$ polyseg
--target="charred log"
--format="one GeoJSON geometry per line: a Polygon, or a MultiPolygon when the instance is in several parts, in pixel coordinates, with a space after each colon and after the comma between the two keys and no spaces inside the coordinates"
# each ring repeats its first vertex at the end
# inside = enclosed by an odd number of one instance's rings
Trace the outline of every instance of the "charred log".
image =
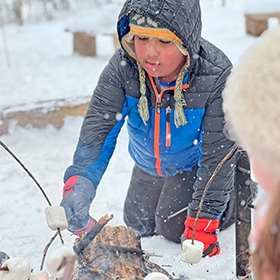
{"type": "MultiPolygon", "coordinates": [[[[122,226],[113,227],[106,225],[109,220],[108,216],[104,216],[92,229],[89,233],[82,237],[77,239],[75,243],[74,249],[78,255],[77,265],[74,272],[73,280],[87,280],[94,279],[98,280],[119,279],[127,280],[131,279],[138,280],[143,280],[150,272],[160,272],[166,275],[169,279],[173,279],[171,275],[161,267],[153,263],[149,262],[149,258],[141,248],[141,237],[138,231],[128,227],[122,226]]],[[[187,278],[179,278],[182,279],[189,279],[187,278]]]]}

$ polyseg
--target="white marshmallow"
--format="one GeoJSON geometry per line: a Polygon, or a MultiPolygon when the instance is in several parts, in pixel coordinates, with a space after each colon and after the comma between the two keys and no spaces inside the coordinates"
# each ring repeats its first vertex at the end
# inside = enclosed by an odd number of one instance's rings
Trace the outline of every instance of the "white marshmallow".
{"type": "Polygon", "coordinates": [[[63,265],[63,261],[65,261],[65,259],[69,257],[73,257],[75,254],[76,253],[72,249],[63,246],[52,252],[46,262],[46,264],[47,268],[51,275],[57,278],[59,278],[63,277],[65,269],[65,265],[63,265]]]}
{"type": "Polygon", "coordinates": [[[161,273],[157,272],[153,272],[149,274],[143,279],[146,280],[169,280],[169,278],[165,275],[161,273]]]}
{"type": "Polygon", "coordinates": [[[182,245],[181,260],[184,262],[192,264],[199,263],[202,257],[204,245],[203,242],[198,241],[194,240],[194,244],[192,244],[192,240],[190,239],[188,239],[184,241],[182,245]]]}
{"type": "Polygon", "coordinates": [[[11,258],[4,262],[4,263],[1,268],[6,268],[10,271],[1,271],[0,274],[0,279],[3,280],[28,280],[30,276],[31,272],[31,267],[28,261],[22,258],[11,258]]]}
{"type": "Polygon", "coordinates": [[[40,272],[35,272],[31,273],[30,278],[30,280],[50,280],[49,276],[47,272],[48,271],[38,271],[40,272]]]}
{"type": "Polygon", "coordinates": [[[68,224],[64,208],[60,206],[47,206],[49,207],[45,208],[45,213],[47,221],[47,223],[50,229],[55,230],[57,230],[57,228],[60,228],[60,230],[63,230],[68,228],[68,224]]]}

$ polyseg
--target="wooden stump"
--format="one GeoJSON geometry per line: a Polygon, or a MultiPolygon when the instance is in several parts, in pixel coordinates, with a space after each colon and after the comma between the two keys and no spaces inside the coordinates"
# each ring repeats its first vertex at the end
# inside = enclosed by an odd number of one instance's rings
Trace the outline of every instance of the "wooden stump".
{"type": "Polygon", "coordinates": [[[259,13],[257,14],[245,14],[245,18],[246,32],[248,34],[250,34],[257,37],[261,35],[264,31],[268,29],[268,19],[274,17],[279,19],[280,21],[280,13],[262,13],[264,14],[259,13]]]}
{"type": "Polygon", "coordinates": [[[78,53],[87,56],[96,56],[97,53],[96,48],[96,37],[91,35],[89,35],[83,32],[76,32],[74,33],[73,34],[73,51],[74,53],[78,53]]]}
{"type": "Polygon", "coordinates": [[[246,33],[257,37],[261,35],[268,27],[268,23],[267,19],[259,19],[253,16],[247,15],[246,18],[246,33]]]}
{"type": "MultiPolygon", "coordinates": [[[[129,227],[121,226],[112,227],[104,225],[113,217],[109,218],[107,215],[102,217],[91,230],[91,231],[80,238],[77,239],[74,246],[74,250],[78,256],[78,264],[74,272],[72,280],[92,280],[90,279],[101,280],[115,279],[126,280],[130,279],[143,280],[150,272],[160,272],[166,275],[170,279],[174,279],[164,269],[157,265],[148,261],[149,256],[147,256],[141,247],[139,232],[129,227]]],[[[180,280],[188,280],[188,277],[181,277],[180,280]]]]}
{"type": "MultiPolygon", "coordinates": [[[[97,52],[96,37],[98,34],[94,35],[91,35],[84,32],[74,32],[73,35],[73,51],[74,53],[78,53],[85,56],[96,56],[97,52]]],[[[107,36],[111,37],[113,42],[114,50],[116,50],[121,47],[120,46],[117,34],[115,33],[108,33],[104,34],[100,34],[101,35],[107,36]]]]}

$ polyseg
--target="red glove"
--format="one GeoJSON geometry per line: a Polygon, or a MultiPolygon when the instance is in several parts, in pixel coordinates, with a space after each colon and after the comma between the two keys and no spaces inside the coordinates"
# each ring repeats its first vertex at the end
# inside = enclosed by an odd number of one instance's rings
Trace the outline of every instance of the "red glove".
{"type": "Polygon", "coordinates": [[[76,236],[80,237],[81,235],[90,231],[92,227],[96,224],[96,222],[91,216],[90,218],[87,225],[83,228],[75,231],[73,232],[76,236]]]}
{"type": "Polygon", "coordinates": [[[78,176],[73,176],[68,179],[64,186],[63,191],[63,198],[60,205],[64,207],[68,223],[68,230],[78,236],[79,236],[83,233],[88,233],[96,222],[95,219],[90,216],[89,213],[90,206],[96,192],[92,184],[88,179],[78,176]]]}
{"type": "MultiPolygon", "coordinates": [[[[195,237],[194,235],[194,240],[200,241],[204,243],[203,257],[207,256],[211,257],[220,253],[220,249],[217,235],[219,223],[219,220],[211,220],[202,218],[198,218],[196,226],[195,237]]],[[[185,221],[185,230],[183,234],[187,239],[192,239],[192,237],[194,226],[195,218],[191,217],[187,217],[185,221]]]]}

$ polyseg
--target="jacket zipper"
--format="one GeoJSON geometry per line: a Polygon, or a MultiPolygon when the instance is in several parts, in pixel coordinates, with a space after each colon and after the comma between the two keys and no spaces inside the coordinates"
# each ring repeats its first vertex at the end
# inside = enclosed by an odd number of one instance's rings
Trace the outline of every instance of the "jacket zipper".
{"type": "Polygon", "coordinates": [[[161,98],[161,94],[163,93],[158,93],[156,90],[157,95],[156,106],[155,120],[154,133],[154,153],[156,160],[156,166],[157,174],[160,176],[162,176],[161,168],[160,147],[159,142],[160,144],[160,116],[161,98]]]}
{"type": "Polygon", "coordinates": [[[171,109],[169,105],[166,109],[166,147],[170,147],[171,145],[171,137],[170,122],[170,115],[171,109]]]}
{"type": "Polygon", "coordinates": [[[161,93],[157,93],[156,107],[156,111],[159,115],[160,114],[161,100],[161,93]]]}
{"type": "Polygon", "coordinates": [[[149,75],[149,78],[151,82],[156,98],[155,111],[154,133],[154,155],[156,160],[155,165],[156,171],[159,176],[163,176],[161,171],[161,167],[160,148],[160,144],[159,146],[160,140],[160,113],[161,101],[163,92],[161,92],[159,93],[154,82],[153,78],[149,75]]]}
{"type": "MultiPolygon", "coordinates": [[[[165,90],[159,93],[156,86],[152,76],[148,75],[153,88],[154,93],[156,97],[155,112],[154,134],[154,156],[156,161],[155,163],[155,167],[156,171],[159,176],[163,176],[162,173],[161,168],[160,147],[160,111],[162,99],[162,96],[165,90]]],[[[170,119],[170,111],[169,114],[169,123],[168,128],[169,134],[165,135],[170,135],[169,139],[169,143],[165,143],[170,145],[171,145],[171,140],[170,119]]],[[[189,87],[189,84],[184,84],[186,85],[183,85],[182,89],[185,89],[189,87]]],[[[169,88],[174,90],[174,87],[169,88]]],[[[169,110],[171,111],[170,107],[169,110]]]]}

